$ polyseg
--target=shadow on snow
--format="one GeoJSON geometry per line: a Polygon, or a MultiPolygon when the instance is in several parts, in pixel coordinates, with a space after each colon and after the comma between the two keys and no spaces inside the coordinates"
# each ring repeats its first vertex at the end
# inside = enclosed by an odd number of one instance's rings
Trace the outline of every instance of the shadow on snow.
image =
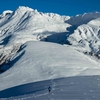
{"type": "Polygon", "coordinates": [[[87,99],[91,100],[92,99],[97,100],[97,99],[99,100],[100,98],[100,76],[77,76],[75,77],[71,77],[63,78],[48,80],[37,82],[29,83],[21,85],[15,87],[9,88],[5,90],[0,91],[0,98],[6,98],[10,97],[19,96],[27,94],[36,94],[34,93],[43,94],[45,91],[47,94],[48,90],[48,88],[50,85],[52,89],[51,92],[55,95],[51,95],[51,97],[57,99],[57,98],[62,99],[67,99],[65,100],[74,99],[72,100],[79,99],[87,99]]]}

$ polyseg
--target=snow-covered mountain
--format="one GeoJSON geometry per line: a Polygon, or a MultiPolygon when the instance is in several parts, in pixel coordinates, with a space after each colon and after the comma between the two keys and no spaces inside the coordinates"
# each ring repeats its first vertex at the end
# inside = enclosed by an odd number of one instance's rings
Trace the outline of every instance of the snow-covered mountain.
{"type": "Polygon", "coordinates": [[[12,11],[8,10],[3,12],[0,16],[0,74],[0,90],[2,90],[20,85],[40,81],[65,77],[82,76],[100,75],[100,67],[99,63],[100,55],[99,57],[100,51],[100,14],[99,12],[91,13],[86,13],[82,15],[77,15],[72,17],[68,16],[61,16],[57,14],[51,13],[43,13],[28,7],[20,6],[19,8],[14,11],[12,11]]]}
{"type": "Polygon", "coordinates": [[[68,39],[72,45],[77,46],[79,46],[83,48],[87,51],[92,52],[98,54],[100,53],[100,43],[99,45],[100,41],[100,17],[95,19],[94,19],[90,21],[86,24],[83,24],[77,27],[74,31],[68,38],[68,39]]]}
{"type": "Polygon", "coordinates": [[[66,31],[66,27],[70,26],[68,25],[70,24],[64,23],[64,20],[66,20],[70,18],[70,17],[65,16],[61,16],[57,14],[49,13],[44,14],[41,12],[36,11],[38,10],[34,10],[30,8],[26,7],[19,7],[15,12],[8,14],[10,15],[6,14],[10,12],[7,12],[5,14],[1,14],[1,16],[4,15],[0,20],[0,32],[2,37],[1,40],[2,45],[4,41],[3,37],[11,36],[10,39],[9,43],[6,44],[19,43],[24,43],[31,40],[35,40],[35,41],[43,39],[51,34],[62,32],[65,32],[66,31]]]}

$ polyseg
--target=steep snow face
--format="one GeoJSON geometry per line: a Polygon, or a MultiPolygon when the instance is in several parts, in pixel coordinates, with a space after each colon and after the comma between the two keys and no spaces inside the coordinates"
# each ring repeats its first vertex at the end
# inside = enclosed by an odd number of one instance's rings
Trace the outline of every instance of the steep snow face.
{"type": "Polygon", "coordinates": [[[73,34],[70,35],[68,39],[72,45],[81,47],[88,51],[90,51],[96,53],[100,53],[100,44],[99,46],[100,42],[100,17],[94,20],[92,20],[86,24],[84,24],[80,26],[75,30],[73,34]]]}
{"type": "Polygon", "coordinates": [[[79,50],[84,52],[85,51],[92,52],[96,54],[99,54],[100,52],[100,44],[99,46],[100,42],[100,13],[98,12],[94,12],[96,13],[85,13],[82,15],[77,15],[72,17],[68,20],[65,22],[71,24],[72,26],[68,28],[70,34],[69,35],[67,38],[67,41],[71,44],[76,48],[79,50]]]}
{"type": "Polygon", "coordinates": [[[11,68],[5,72],[0,75],[0,90],[1,90],[15,86],[27,83],[43,80],[53,79],[63,77],[75,76],[86,75],[100,75],[100,68],[97,62],[94,61],[85,55],[75,50],[74,50],[70,47],[64,46],[59,44],[44,42],[29,42],[25,44],[16,55],[15,54],[11,60],[11,62],[12,62],[10,66],[11,68]]]}

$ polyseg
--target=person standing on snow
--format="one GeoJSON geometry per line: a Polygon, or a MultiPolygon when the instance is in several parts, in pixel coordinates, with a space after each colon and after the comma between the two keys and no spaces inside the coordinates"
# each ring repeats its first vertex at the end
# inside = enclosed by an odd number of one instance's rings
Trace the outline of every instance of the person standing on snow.
{"type": "Polygon", "coordinates": [[[49,85],[48,90],[50,94],[51,91],[51,87],[49,85]]]}

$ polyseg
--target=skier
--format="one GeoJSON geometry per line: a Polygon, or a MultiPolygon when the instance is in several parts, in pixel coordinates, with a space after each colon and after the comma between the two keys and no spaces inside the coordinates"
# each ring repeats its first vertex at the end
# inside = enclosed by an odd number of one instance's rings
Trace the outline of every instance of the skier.
{"type": "Polygon", "coordinates": [[[49,85],[48,90],[50,94],[51,91],[51,87],[49,85]]]}

